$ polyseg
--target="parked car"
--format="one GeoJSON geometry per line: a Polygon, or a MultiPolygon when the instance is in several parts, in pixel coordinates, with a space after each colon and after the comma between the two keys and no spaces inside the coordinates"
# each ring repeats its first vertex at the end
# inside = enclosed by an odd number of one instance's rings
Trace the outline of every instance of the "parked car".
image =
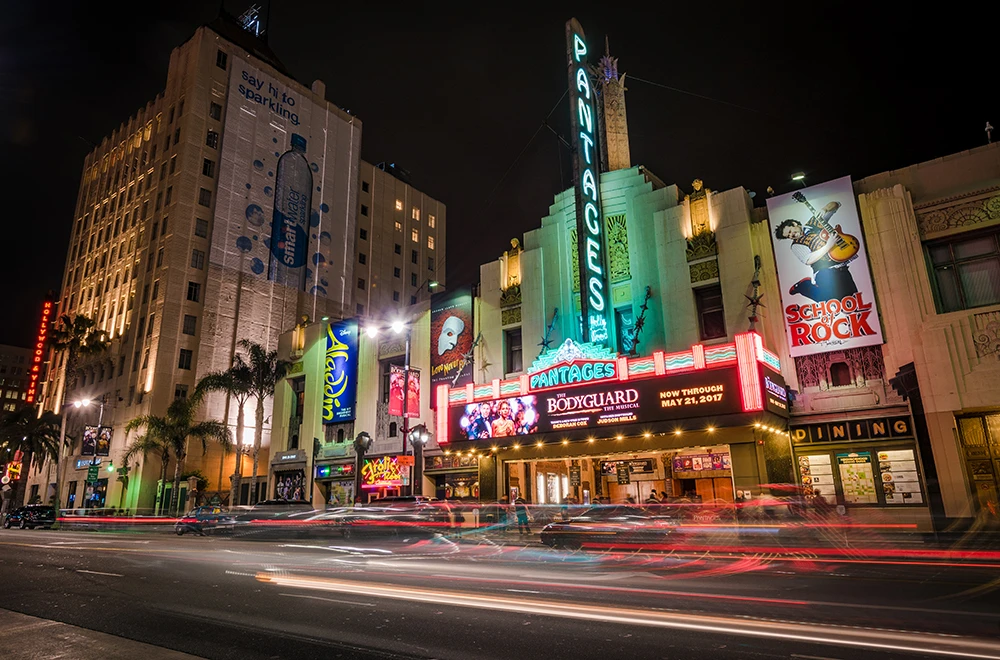
{"type": "Polygon", "coordinates": [[[222,530],[231,529],[234,523],[234,516],[219,505],[207,505],[198,507],[180,518],[175,525],[175,533],[180,536],[188,532],[204,535],[208,532],[213,532],[222,530]]]}
{"type": "Polygon", "coordinates": [[[46,505],[26,505],[18,508],[6,514],[3,521],[3,528],[8,529],[15,526],[21,529],[33,529],[37,527],[51,527],[56,521],[56,512],[54,507],[46,505]]]}

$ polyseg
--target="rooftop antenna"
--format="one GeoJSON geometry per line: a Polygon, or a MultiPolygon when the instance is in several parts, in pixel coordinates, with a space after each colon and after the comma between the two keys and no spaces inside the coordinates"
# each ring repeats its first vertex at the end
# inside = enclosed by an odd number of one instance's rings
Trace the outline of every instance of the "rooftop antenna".
{"type": "Polygon", "coordinates": [[[987,140],[988,144],[991,144],[992,140],[991,139],[991,135],[993,128],[991,124],[987,120],[985,128],[985,131],[987,135],[987,140]]]}
{"type": "Polygon", "coordinates": [[[237,19],[244,30],[258,38],[262,38],[266,31],[266,18],[262,16],[261,5],[254,3],[245,11],[237,19]]]}

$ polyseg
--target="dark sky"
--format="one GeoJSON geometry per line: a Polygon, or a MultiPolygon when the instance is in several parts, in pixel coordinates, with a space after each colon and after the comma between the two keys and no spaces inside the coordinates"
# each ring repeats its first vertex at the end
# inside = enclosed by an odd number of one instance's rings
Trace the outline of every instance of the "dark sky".
{"type": "MultiPolygon", "coordinates": [[[[496,4],[490,17],[481,3],[468,3],[469,12],[424,13],[413,2],[393,11],[387,3],[276,1],[270,15],[269,44],[297,79],[308,85],[315,77],[326,81],[328,98],[364,121],[362,157],[372,162],[391,161],[411,171],[413,185],[448,204],[448,280],[451,287],[478,279],[478,264],[497,258],[512,238],[538,225],[555,193],[569,185],[569,156],[548,128],[534,134],[566,88],[564,24],[574,14],[586,29],[592,52],[602,51],[605,34],[627,80],[632,161],[686,190],[697,176],[716,191],[743,185],[763,197],[768,184],[781,190],[792,172],[804,170],[813,183],[848,174],[857,178],[985,144],[985,121],[1000,125],[997,58],[988,52],[988,28],[996,19],[977,10],[939,9],[919,16],[916,3],[646,3],[564,4],[496,4]]],[[[217,13],[217,3],[183,0],[167,3],[114,2],[8,3],[0,28],[0,179],[5,190],[7,241],[0,267],[0,343],[29,344],[43,295],[59,286],[83,159],[89,149],[164,87],[169,53],[217,13]]],[[[556,132],[567,133],[568,105],[564,99],[549,119],[556,132]]],[[[228,0],[227,9],[238,14],[247,3],[228,0]]]]}

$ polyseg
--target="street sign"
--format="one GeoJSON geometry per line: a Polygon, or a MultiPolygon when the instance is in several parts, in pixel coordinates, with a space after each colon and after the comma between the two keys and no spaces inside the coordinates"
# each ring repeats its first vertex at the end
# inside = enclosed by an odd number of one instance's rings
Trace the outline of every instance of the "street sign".
{"type": "Polygon", "coordinates": [[[619,463],[616,467],[617,484],[622,485],[626,485],[631,483],[630,474],[630,467],[628,463],[619,463]]]}
{"type": "Polygon", "coordinates": [[[569,471],[570,481],[570,486],[581,486],[581,466],[571,466],[569,471]]]}
{"type": "Polygon", "coordinates": [[[91,465],[88,469],[87,477],[87,481],[91,482],[95,482],[98,480],[100,467],[99,465],[91,465]]]}

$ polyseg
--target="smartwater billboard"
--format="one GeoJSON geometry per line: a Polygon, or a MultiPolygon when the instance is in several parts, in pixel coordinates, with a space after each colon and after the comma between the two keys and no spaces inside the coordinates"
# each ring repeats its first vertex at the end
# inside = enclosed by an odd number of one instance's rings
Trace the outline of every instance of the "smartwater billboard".
{"type": "Polygon", "coordinates": [[[358,364],[358,343],[359,327],[356,319],[349,319],[328,325],[325,341],[325,361],[322,418],[324,423],[332,424],[354,421],[356,413],[356,403],[358,364]]]}
{"type": "Polygon", "coordinates": [[[845,177],[767,200],[783,310],[791,354],[795,357],[851,348],[882,344],[883,340],[859,216],[850,177],[845,177]]]}

